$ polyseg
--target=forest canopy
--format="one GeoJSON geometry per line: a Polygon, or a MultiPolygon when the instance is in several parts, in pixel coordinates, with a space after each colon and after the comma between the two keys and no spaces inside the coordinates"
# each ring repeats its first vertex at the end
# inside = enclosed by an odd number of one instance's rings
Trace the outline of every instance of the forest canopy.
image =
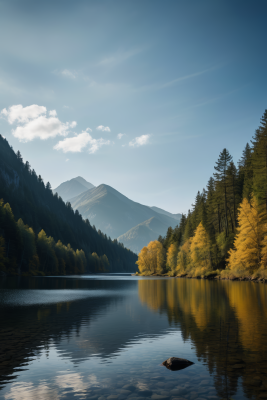
{"type": "Polygon", "coordinates": [[[16,274],[39,272],[43,274],[68,274],[88,272],[101,272],[105,271],[116,272],[136,272],[136,254],[126,248],[115,239],[113,240],[105,234],[91,225],[88,219],[84,220],[77,210],[73,210],[69,201],[65,204],[61,197],[53,193],[49,181],[45,184],[41,176],[32,169],[28,161],[24,162],[20,152],[15,153],[7,141],[0,134],[0,197],[1,201],[0,210],[0,272],[16,274]]]}
{"type": "MultiPolygon", "coordinates": [[[[175,229],[169,228],[165,237],[160,237],[154,242],[156,246],[162,245],[161,253],[164,261],[160,268],[164,273],[173,276],[179,276],[204,277],[213,274],[236,277],[255,276],[267,278],[267,110],[266,110],[251,142],[246,144],[241,158],[236,166],[231,155],[226,148],[222,150],[214,167],[215,171],[208,181],[207,187],[197,193],[193,207],[187,215],[183,214],[179,225],[175,229]]],[[[139,255],[137,263],[140,273],[145,275],[158,273],[159,269],[151,266],[149,249],[154,247],[152,241],[148,246],[143,248],[139,255]]]]}

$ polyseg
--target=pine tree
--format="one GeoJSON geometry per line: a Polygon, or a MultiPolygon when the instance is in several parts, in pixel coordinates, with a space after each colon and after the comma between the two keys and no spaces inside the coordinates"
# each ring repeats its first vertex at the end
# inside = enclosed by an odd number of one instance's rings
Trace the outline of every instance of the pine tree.
{"type": "Polygon", "coordinates": [[[265,211],[267,211],[267,111],[266,109],[261,121],[261,126],[257,129],[252,141],[253,145],[252,161],[253,177],[253,191],[258,201],[259,206],[265,208],[265,211]]]}
{"type": "Polygon", "coordinates": [[[227,237],[229,233],[228,223],[227,194],[227,182],[226,178],[227,174],[227,170],[229,166],[232,161],[232,157],[229,153],[229,152],[225,147],[221,153],[220,153],[218,161],[216,162],[216,166],[214,167],[217,172],[214,175],[219,188],[220,188],[224,198],[224,206],[225,220],[224,218],[226,235],[227,237]]]}
{"type": "Polygon", "coordinates": [[[252,150],[249,144],[247,143],[244,150],[243,151],[242,156],[238,163],[239,169],[239,178],[241,187],[241,191],[242,195],[250,201],[252,193],[253,179],[252,158],[252,150]]]}

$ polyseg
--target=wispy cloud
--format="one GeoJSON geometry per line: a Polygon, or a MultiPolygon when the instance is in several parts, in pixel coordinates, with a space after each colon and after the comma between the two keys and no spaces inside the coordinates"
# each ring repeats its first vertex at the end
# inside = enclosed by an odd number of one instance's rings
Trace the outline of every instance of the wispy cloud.
{"type": "Polygon", "coordinates": [[[144,51],[144,48],[137,48],[135,49],[134,49],[126,51],[118,51],[108,56],[103,58],[97,65],[98,66],[115,66],[135,56],[141,52],[144,51]]]}
{"type": "Polygon", "coordinates": [[[104,132],[111,132],[111,130],[107,125],[106,127],[102,125],[101,125],[96,128],[96,129],[101,131],[104,132]]]}
{"type": "Polygon", "coordinates": [[[91,154],[95,153],[98,149],[104,145],[109,145],[110,141],[109,140],[105,140],[102,138],[98,139],[94,139],[89,132],[92,129],[88,128],[88,129],[77,135],[73,137],[67,138],[63,140],[58,142],[54,147],[55,150],[62,150],[64,154],[65,153],[70,152],[76,153],[81,151],[88,146],[88,152],[91,154]]]}
{"type": "Polygon", "coordinates": [[[163,83],[148,85],[142,87],[141,90],[158,90],[173,86],[177,84],[197,77],[217,69],[221,66],[216,66],[204,70],[198,71],[194,73],[182,76],[173,80],[163,83]]]}
{"type": "Polygon", "coordinates": [[[121,133],[120,132],[117,136],[118,139],[122,139],[123,136],[125,136],[125,134],[121,133]]]}
{"type": "Polygon", "coordinates": [[[58,136],[65,136],[69,133],[69,129],[75,127],[77,123],[75,121],[64,123],[57,118],[56,110],[51,110],[49,113],[49,117],[47,117],[47,111],[46,107],[34,104],[30,106],[24,107],[21,105],[13,105],[7,109],[5,108],[1,111],[0,115],[8,120],[10,125],[16,122],[18,126],[14,129],[12,131],[13,136],[23,142],[31,141],[36,138],[44,140],[58,136]]]}
{"type": "Polygon", "coordinates": [[[136,137],[135,139],[130,142],[129,141],[129,146],[136,147],[142,146],[147,144],[149,140],[150,135],[148,134],[146,135],[141,135],[140,137],[136,137]]]}
{"type": "Polygon", "coordinates": [[[63,76],[67,78],[76,79],[77,75],[77,72],[75,71],[71,71],[67,69],[65,69],[61,71],[61,73],[63,76]]]}

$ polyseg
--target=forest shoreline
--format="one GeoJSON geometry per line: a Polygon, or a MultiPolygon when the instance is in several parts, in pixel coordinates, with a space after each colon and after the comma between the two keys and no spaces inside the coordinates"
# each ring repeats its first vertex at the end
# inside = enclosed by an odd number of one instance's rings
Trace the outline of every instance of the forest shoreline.
{"type": "Polygon", "coordinates": [[[171,276],[167,274],[157,274],[159,273],[151,274],[144,274],[136,273],[131,276],[150,277],[173,278],[199,279],[210,280],[219,280],[240,281],[249,281],[255,283],[267,283],[267,279],[260,277],[254,277],[253,275],[244,277],[228,276],[221,276],[217,274],[209,274],[211,275],[200,277],[202,276],[192,276],[185,274],[178,276],[171,276]]]}

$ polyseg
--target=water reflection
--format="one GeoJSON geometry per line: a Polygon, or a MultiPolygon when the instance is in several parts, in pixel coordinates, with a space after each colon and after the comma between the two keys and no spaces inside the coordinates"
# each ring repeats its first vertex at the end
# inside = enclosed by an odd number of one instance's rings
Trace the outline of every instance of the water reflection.
{"type": "Polygon", "coordinates": [[[170,323],[179,326],[185,339],[190,339],[194,345],[198,359],[203,361],[214,375],[215,386],[219,395],[223,397],[234,395],[237,389],[239,379],[241,377],[245,393],[249,396],[255,395],[267,399],[267,289],[266,285],[243,282],[211,282],[206,280],[168,279],[166,280],[139,280],[138,287],[140,300],[152,310],[161,314],[166,313],[170,323]]]}
{"type": "Polygon", "coordinates": [[[4,323],[0,325],[0,398],[7,399],[84,399],[164,399],[219,399],[232,397],[236,400],[246,398],[267,398],[267,376],[266,307],[267,286],[243,282],[211,282],[203,280],[114,278],[104,277],[91,279],[85,278],[52,278],[8,279],[0,282],[0,318],[4,323]],[[162,361],[173,356],[189,359],[195,364],[184,370],[173,372],[161,366],[162,361]]]}

